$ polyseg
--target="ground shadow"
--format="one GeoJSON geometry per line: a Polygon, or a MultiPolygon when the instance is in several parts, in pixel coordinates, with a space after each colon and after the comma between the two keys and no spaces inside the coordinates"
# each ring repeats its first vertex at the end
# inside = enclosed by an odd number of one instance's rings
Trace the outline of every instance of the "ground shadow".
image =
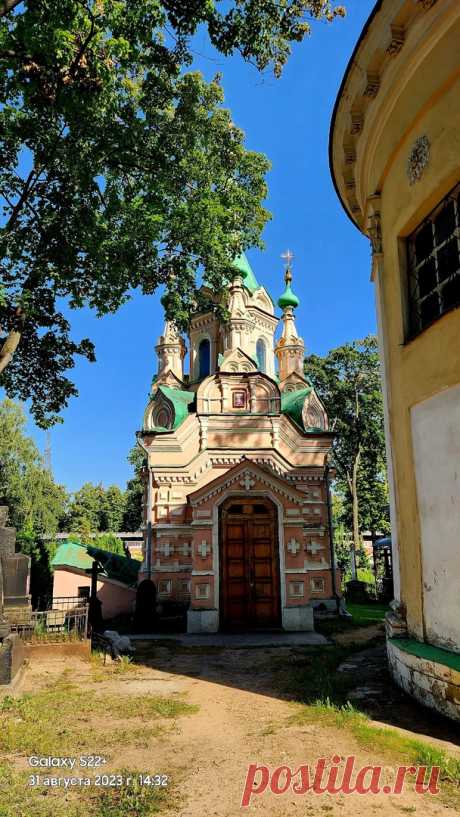
{"type": "Polygon", "coordinates": [[[259,694],[305,704],[321,701],[343,706],[350,701],[355,708],[383,725],[402,728],[428,740],[434,738],[460,746],[458,725],[419,704],[395,685],[388,671],[384,641],[382,635],[368,644],[330,644],[323,646],[291,646],[238,648],[195,646],[186,646],[178,642],[161,639],[157,641],[137,641],[134,662],[172,674],[199,678],[212,684],[229,686],[259,694]]]}

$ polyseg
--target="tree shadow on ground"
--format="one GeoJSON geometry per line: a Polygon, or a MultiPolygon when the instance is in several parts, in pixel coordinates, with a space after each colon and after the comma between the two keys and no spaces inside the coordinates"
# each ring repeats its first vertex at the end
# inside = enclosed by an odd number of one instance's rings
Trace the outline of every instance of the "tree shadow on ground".
{"type": "Polygon", "coordinates": [[[400,728],[427,739],[432,738],[460,746],[457,724],[424,707],[407,695],[395,685],[388,670],[384,641],[380,636],[369,644],[358,644],[313,646],[242,648],[187,646],[179,642],[165,640],[136,642],[135,663],[169,673],[199,678],[210,683],[232,687],[301,704],[327,703],[340,707],[352,703],[354,707],[382,725],[400,728]]]}

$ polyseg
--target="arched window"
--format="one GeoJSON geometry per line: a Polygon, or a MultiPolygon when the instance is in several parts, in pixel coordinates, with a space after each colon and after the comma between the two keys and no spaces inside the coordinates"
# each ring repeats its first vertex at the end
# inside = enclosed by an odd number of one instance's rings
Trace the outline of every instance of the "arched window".
{"type": "Polygon", "coordinates": [[[266,372],[266,345],[264,339],[258,339],[256,346],[256,355],[258,363],[258,366],[261,372],[266,372]]]}
{"type": "Polygon", "coordinates": [[[210,343],[209,339],[204,339],[200,342],[198,351],[199,369],[199,379],[206,377],[210,374],[210,343]]]}

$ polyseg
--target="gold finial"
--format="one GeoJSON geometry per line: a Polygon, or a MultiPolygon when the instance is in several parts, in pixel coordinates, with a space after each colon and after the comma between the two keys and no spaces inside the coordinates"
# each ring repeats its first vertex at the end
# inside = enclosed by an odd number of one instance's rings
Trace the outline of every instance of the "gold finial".
{"type": "Polygon", "coordinates": [[[292,280],[292,260],[294,256],[291,250],[287,249],[281,256],[285,261],[285,268],[286,266],[285,274],[285,278],[286,286],[290,284],[292,280]]]}

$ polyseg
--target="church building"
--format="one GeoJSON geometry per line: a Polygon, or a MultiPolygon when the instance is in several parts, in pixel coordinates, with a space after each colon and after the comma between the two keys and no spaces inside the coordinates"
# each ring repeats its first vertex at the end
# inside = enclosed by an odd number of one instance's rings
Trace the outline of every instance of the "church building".
{"type": "Polygon", "coordinates": [[[227,320],[223,323],[213,311],[195,315],[190,322],[188,344],[190,374],[183,374],[187,346],[174,324],[168,320],[156,347],[158,366],[138,441],[147,453],[147,483],[145,495],[145,535],[144,558],[139,579],[151,578],[156,585],[159,602],[186,602],[188,633],[259,629],[314,630],[313,608],[336,610],[339,603],[340,578],[335,566],[329,530],[329,494],[326,463],[333,439],[324,407],[304,373],[304,343],[296,331],[294,312],[300,302],[292,290],[291,255],[287,254],[286,289],[277,302],[283,313],[279,322],[273,302],[265,288],[258,283],[244,254],[235,261],[235,276],[228,290],[227,320]],[[274,336],[280,322],[282,327],[277,341],[274,336]]]}

